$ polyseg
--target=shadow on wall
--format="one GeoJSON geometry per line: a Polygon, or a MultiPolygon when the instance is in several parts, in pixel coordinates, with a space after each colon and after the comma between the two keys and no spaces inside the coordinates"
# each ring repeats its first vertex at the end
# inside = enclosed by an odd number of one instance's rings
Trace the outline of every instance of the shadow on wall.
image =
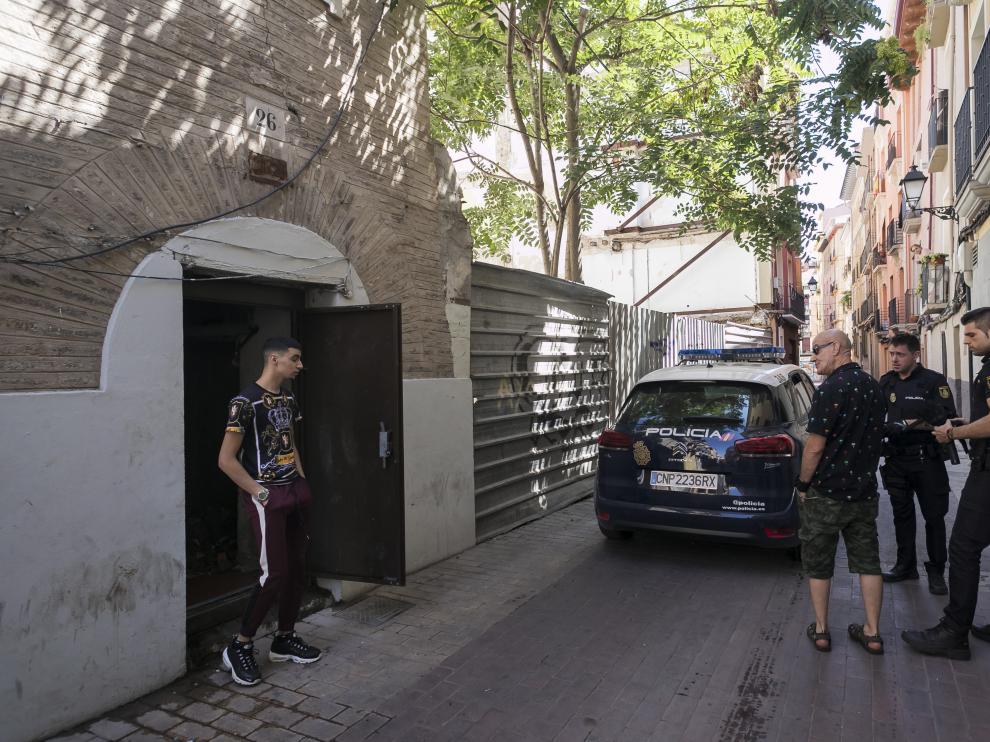
{"type": "MultiPolygon", "coordinates": [[[[14,31],[5,37],[0,159],[11,166],[0,170],[0,255],[25,261],[61,259],[88,253],[145,232],[211,217],[269,194],[274,187],[247,179],[249,155],[254,151],[286,160],[290,175],[302,166],[331,128],[350,80],[356,81],[352,101],[322,154],[292,185],[256,206],[236,213],[288,221],[310,229],[341,249],[377,295],[407,297],[412,310],[420,300],[409,272],[387,264],[374,270],[389,246],[412,241],[410,235],[435,234],[436,177],[432,145],[429,141],[423,9],[406,2],[389,11],[361,66],[358,55],[377,24],[379,5],[366,0],[350,7],[342,20],[319,10],[319,4],[216,7],[190,3],[73,4],[49,1],[5,6],[5,21],[14,31]],[[287,112],[283,141],[253,132],[245,106],[247,96],[287,112]]],[[[121,250],[59,266],[0,264],[0,283],[17,309],[3,320],[2,333],[18,338],[0,354],[0,389],[81,388],[97,386],[102,341],[107,321],[126,276],[143,256],[161,246],[169,235],[157,235],[121,250]]]]}

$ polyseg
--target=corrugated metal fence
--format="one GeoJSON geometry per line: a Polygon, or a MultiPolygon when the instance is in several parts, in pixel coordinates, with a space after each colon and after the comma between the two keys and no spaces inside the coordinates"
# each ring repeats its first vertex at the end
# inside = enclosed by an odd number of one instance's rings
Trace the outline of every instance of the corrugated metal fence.
{"type": "Polygon", "coordinates": [[[599,290],[534,273],[475,262],[472,279],[471,373],[474,393],[474,422],[476,538],[480,541],[589,495],[596,463],[596,441],[608,416],[608,294],[599,290]]]}
{"type": "Polygon", "coordinates": [[[609,295],[596,289],[530,272],[475,262],[472,279],[471,371],[474,396],[474,450],[477,541],[484,540],[591,494],[597,454],[596,438],[614,412],[609,400],[623,400],[635,381],[649,371],[676,363],[677,350],[695,347],[723,347],[723,326],[689,317],[679,317],[608,301],[609,295]]]}
{"type": "Polygon", "coordinates": [[[677,352],[683,349],[724,347],[725,337],[723,325],[691,317],[682,317],[615,302],[609,304],[609,357],[611,365],[609,419],[614,420],[619,407],[637,380],[651,371],[677,364],[677,352]]]}

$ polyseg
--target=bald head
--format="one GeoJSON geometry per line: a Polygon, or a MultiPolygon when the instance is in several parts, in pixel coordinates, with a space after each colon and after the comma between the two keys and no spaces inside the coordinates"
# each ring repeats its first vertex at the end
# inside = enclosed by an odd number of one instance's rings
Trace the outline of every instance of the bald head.
{"type": "Polygon", "coordinates": [[[852,344],[848,336],[840,330],[834,329],[828,329],[818,334],[813,341],[813,352],[812,359],[818,373],[827,376],[841,366],[849,362],[851,354],[852,344]]]}
{"type": "Polygon", "coordinates": [[[836,349],[840,351],[850,352],[852,348],[852,343],[849,337],[843,331],[836,329],[828,329],[820,333],[815,339],[814,344],[819,345],[823,345],[827,343],[836,343],[836,349]]]}

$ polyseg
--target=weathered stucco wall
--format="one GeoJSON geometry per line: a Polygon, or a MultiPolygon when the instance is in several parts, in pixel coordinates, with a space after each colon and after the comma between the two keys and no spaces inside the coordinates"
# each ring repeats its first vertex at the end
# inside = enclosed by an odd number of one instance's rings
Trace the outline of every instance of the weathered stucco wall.
{"type": "MultiPolygon", "coordinates": [[[[99,391],[0,394],[0,445],[22,463],[4,468],[0,507],[0,542],[11,569],[5,569],[0,594],[0,708],[4,709],[4,740],[27,740],[59,729],[160,686],[185,671],[185,548],[181,322],[175,322],[175,309],[181,310],[181,285],[177,282],[134,279],[125,291],[111,319],[104,354],[104,380],[99,391]]],[[[158,255],[146,258],[139,271],[159,275],[179,275],[178,263],[158,255]]]]}

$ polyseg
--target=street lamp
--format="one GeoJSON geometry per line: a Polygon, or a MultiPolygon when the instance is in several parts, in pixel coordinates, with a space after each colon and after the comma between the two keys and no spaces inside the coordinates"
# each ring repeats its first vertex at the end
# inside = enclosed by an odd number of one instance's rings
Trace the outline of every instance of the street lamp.
{"type": "Polygon", "coordinates": [[[917,166],[912,165],[908,172],[900,182],[905,201],[909,209],[913,212],[917,211],[929,213],[941,219],[958,221],[958,216],[953,206],[927,207],[918,207],[923,190],[928,178],[918,170],[917,166]]]}
{"type": "Polygon", "coordinates": [[[808,291],[811,296],[813,296],[817,293],[818,284],[817,280],[813,276],[808,280],[807,285],[808,291]]]}

